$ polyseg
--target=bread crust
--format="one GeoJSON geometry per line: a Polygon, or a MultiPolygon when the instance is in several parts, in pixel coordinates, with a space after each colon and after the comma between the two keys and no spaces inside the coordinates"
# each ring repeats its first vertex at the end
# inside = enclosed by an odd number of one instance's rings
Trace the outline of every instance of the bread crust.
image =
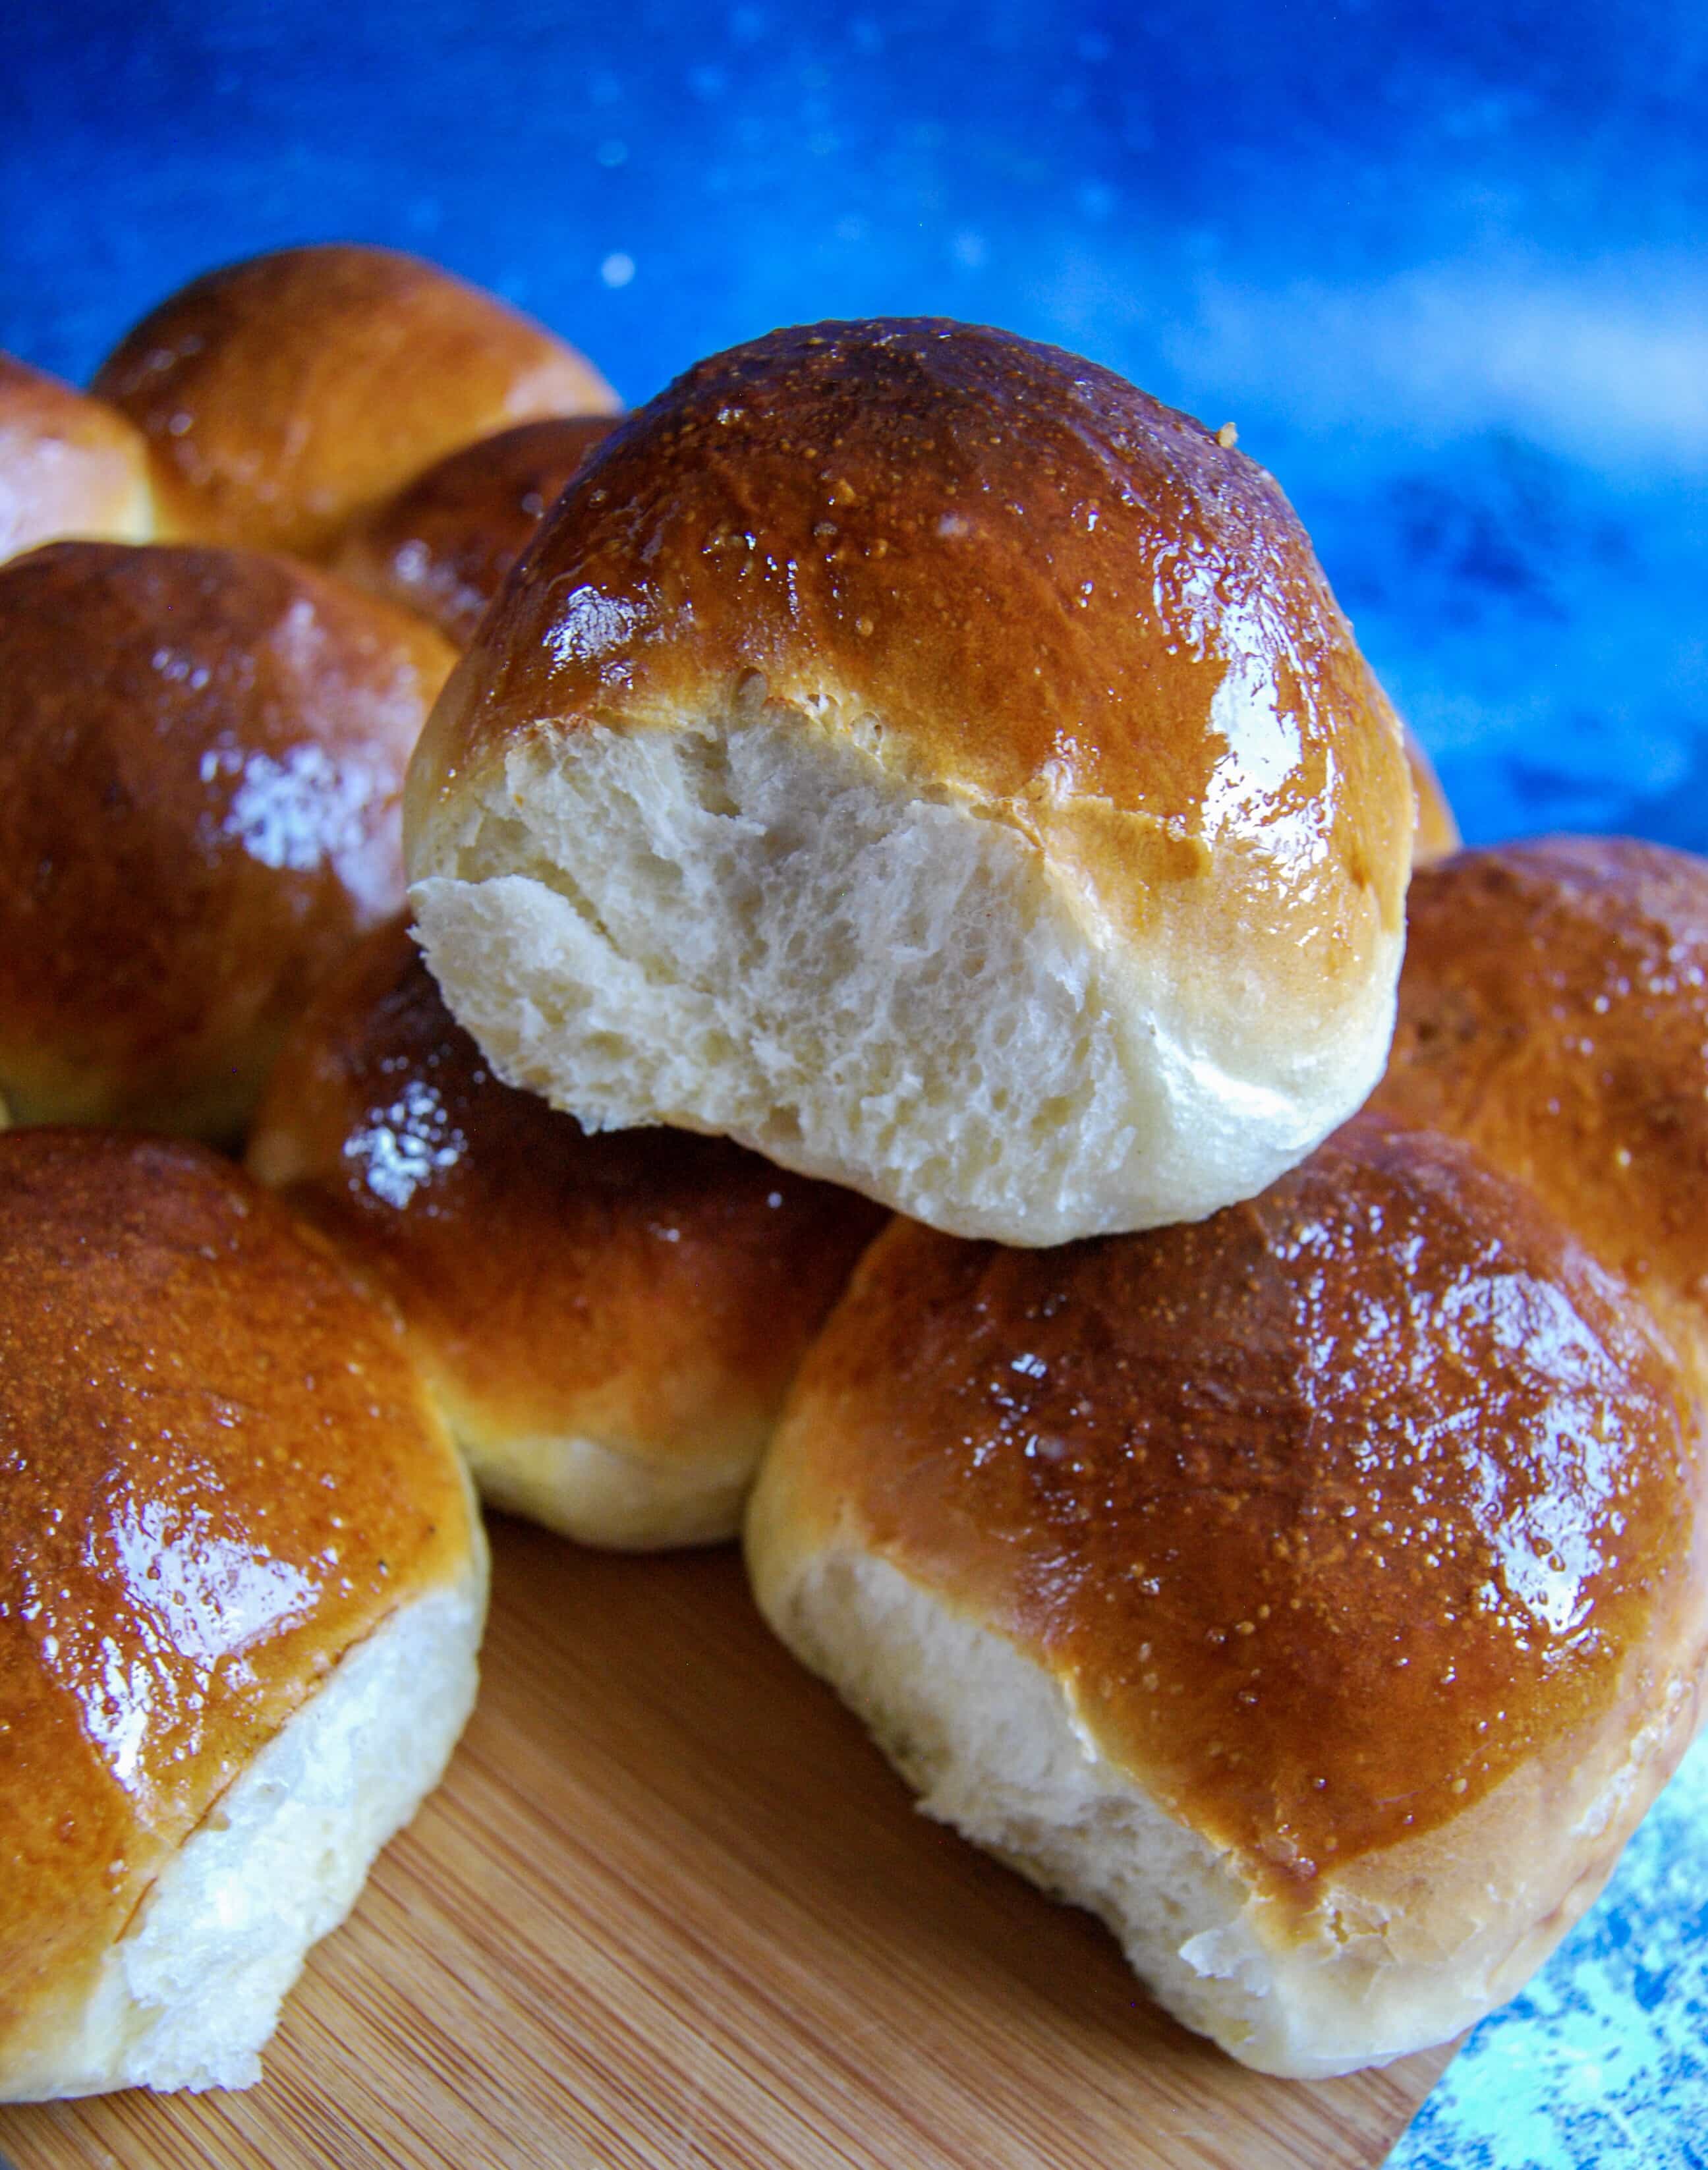
{"type": "Polygon", "coordinates": [[[369,246],[333,243],[266,254],[204,275],[168,298],[126,334],[98,371],[92,388],[134,420],[151,446],[164,532],[184,538],[323,557],[346,527],[454,447],[536,416],[613,410],[616,398],[594,366],[572,348],[494,297],[414,256],[369,246]]]}
{"type": "Polygon", "coordinates": [[[312,986],[358,935],[400,904],[399,786],[421,719],[454,657],[431,628],[305,567],[252,553],[65,542],[0,567],[0,1092],[21,1120],[113,1120],[224,1136],[246,1119],[286,1029],[312,986]]]}

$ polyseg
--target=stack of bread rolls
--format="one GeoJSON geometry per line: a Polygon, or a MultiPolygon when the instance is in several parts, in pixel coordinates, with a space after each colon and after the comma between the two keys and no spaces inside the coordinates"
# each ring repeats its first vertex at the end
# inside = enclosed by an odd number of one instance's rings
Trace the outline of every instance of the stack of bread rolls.
{"type": "Polygon", "coordinates": [[[1694,1729],[1708,1633],[1698,1533],[1705,1335],[1697,1130],[1707,1119],[1708,869],[1647,847],[1577,843],[1463,854],[1439,784],[1366,667],[1285,498],[1233,445],[1091,364],[1000,332],[927,319],[807,327],[712,357],[626,420],[590,364],[488,296],[390,251],[293,249],[199,280],[124,339],[86,397],[18,368],[0,379],[1,698],[11,885],[0,898],[0,1085],[15,1124],[125,1124],[245,1147],[247,1175],[200,1146],[60,1127],[0,1141],[8,1273],[6,1467],[7,1722],[54,1779],[0,1802],[22,1889],[0,1943],[0,2097],[246,2082],[294,1970],[442,1765],[471,1698],[485,1558],[467,1484],[584,1542],[655,1547],[745,1535],[765,1617],[862,1717],[932,1813],[1110,1924],[1161,2002],[1249,2064],[1290,2075],[1344,2072],[1449,2037],[1513,1989],[1588,1902],[1694,1729]],[[95,1657],[133,1653],[122,1692],[95,1657]]]}
{"type": "Polygon", "coordinates": [[[88,397],[9,360],[0,366],[0,819],[8,847],[0,913],[0,1721],[10,1756],[0,1799],[0,2098],[247,2083],[307,1948],[348,1911],[374,1855],[438,1777],[473,1700],[487,1553],[466,1469],[397,1311],[335,1248],[229,1162],[166,1132],[239,1146],[284,1040],[323,981],[403,906],[401,784],[412,748],[456,651],[426,620],[314,567],[355,519],[458,444],[517,420],[611,404],[608,388],[570,348],[450,276],[385,251],[297,250],[198,283],[125,340],[88,397]]]}

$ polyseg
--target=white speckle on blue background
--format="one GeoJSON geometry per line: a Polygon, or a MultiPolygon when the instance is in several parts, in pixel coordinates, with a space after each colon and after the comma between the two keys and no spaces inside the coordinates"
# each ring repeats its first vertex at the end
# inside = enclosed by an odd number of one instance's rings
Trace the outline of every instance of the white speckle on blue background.
{"type": "Polygon", "coordinates": [[[1643,2166],[1643,2170],[1701,2170],[1708,2162],[1708,1740],[1693,1749],[1629,1847],[1606,1892],[1522,1995],[1476,2029],[1390,2157],[1389,2170],[1604,2170],[1604,2166],[1643,2166]]]}

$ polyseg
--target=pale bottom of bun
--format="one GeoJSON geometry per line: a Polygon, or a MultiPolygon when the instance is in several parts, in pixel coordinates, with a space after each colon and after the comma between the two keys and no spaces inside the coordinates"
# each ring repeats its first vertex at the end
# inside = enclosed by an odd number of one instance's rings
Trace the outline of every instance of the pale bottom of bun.
{"type": "Polygon", "coordinates": [[[141,2086],[157,2090],[249,2087],[261,2076],[259,2058],[310,1948],[350,1911],[374,1857],[438,1780],[473,1703],[486,1588],[484,1544],[462,1582],[413,1601],[342,1659],[321,1688],[250,1763],[160,1874],[127,1932],[104,1956],[92,1981],[56,2006],[0,2082],[0,2100],[37,2101],[141,2086]]]}
{"type": "Polygon", "coordinates": [[[517,1514],[583,1544],[615,1550],[650,1551],[722,1542],[737,1535],[761,1449],[733,1457],[652,1460],[576,1434],[499,1432],[472,1419],[447,1401],[440,1406],[484,1501],[498,1510],[517,1514]]]}
{"type": "Polygon", "coordinates": [[[1142,968],[1082,919],[1061,874],[1019,830],[947,794],[921,794],[880,762],[881,727],[867,719],[771,714],[762,702],[657,729],[542,735],[492,765],[484,797],[468,778],[454,847],[411,891],[419,934],[451,1008],[506,1081],[538,1092],[595,1130],[659,1123],[727,1135],[792,1168],[841,1184],[947,1232],[1028,1246],[1198,1217],[1265,1187],[1356,1105],[1378,1076],[1391,1022],[1391,998],[1375,995],[1349,1033],[1253,1028],[1211,962],[1156,941],[1142,968]]]}
{"type": "Polygon", "coordinates": [[[1449,2039],[1512,1995],[1594,1898],[1630,1831],[1689,1740],[1695,1698],[1683,1688],[1597,1777],[1592,1798],[1572,1802],[1569,1830],[1545,1828],[1546,1801],[1524,1800],[1532,1845],[1511,1858],[1512,1807],[1493,1796],[1467,1814],[1457,1846],[1431,1846],[1429,1863],[1359,1892],[1355,1874],[1301,1918],[1266,1903],[1228,1854],[1180,1821],[1097,1749],[1063,1683],[1003,1637],[964,1617],[880,1558],[841,1550],[802,1555],[776,1530],[763,1485],[749,1528],[749,1556],[759,1603],[772,1628],[803,1662],[832,1684],[920,1797],[919,1805],[1052,1894],[1100,1916],[1161,2006],[1246,2066],[1280,2076],[1321,2079],[1371,2066],[1449,2039]],[[1442,1883],[1449,1879],[1452,1931],[1441,1933],[1442,1883]]]}

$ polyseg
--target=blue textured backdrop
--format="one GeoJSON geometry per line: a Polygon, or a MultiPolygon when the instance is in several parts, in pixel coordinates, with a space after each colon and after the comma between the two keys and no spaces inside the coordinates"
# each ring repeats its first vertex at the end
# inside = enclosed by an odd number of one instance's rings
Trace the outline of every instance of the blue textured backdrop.
{"type": "MultiPolygon", "coordinates": [[[[699,5],[663,0],[599,8],[281,0],[264,8],[98,4],[12,13],[0,31],[0,345],[78,378],[152,300],[210,264],[293,240],[346,236],[417,249],[509,295],[583,344],[633,401],[700,354],[780,323],[828,315],[929,310],[998,322],[1101,359],[1214,424],[1230,419],[1299,504],[1370,656],[1431,747],[1473,840],[1558,826],[1620,828],[1708,849],[1708,11],[1688,0],[1617,10],[1578,0],[1465,8],[1440,0],[1155,5],[699,5]]],[[[1406,2165],[1708,2164],[1708,2082],[1699,2042],[1708,1994],[1708,1758],[1699,1756],[1641,1837],[1614,1892],[1521,2003],[1481,2032],[1399,2151],[1406,2165]]]]}

